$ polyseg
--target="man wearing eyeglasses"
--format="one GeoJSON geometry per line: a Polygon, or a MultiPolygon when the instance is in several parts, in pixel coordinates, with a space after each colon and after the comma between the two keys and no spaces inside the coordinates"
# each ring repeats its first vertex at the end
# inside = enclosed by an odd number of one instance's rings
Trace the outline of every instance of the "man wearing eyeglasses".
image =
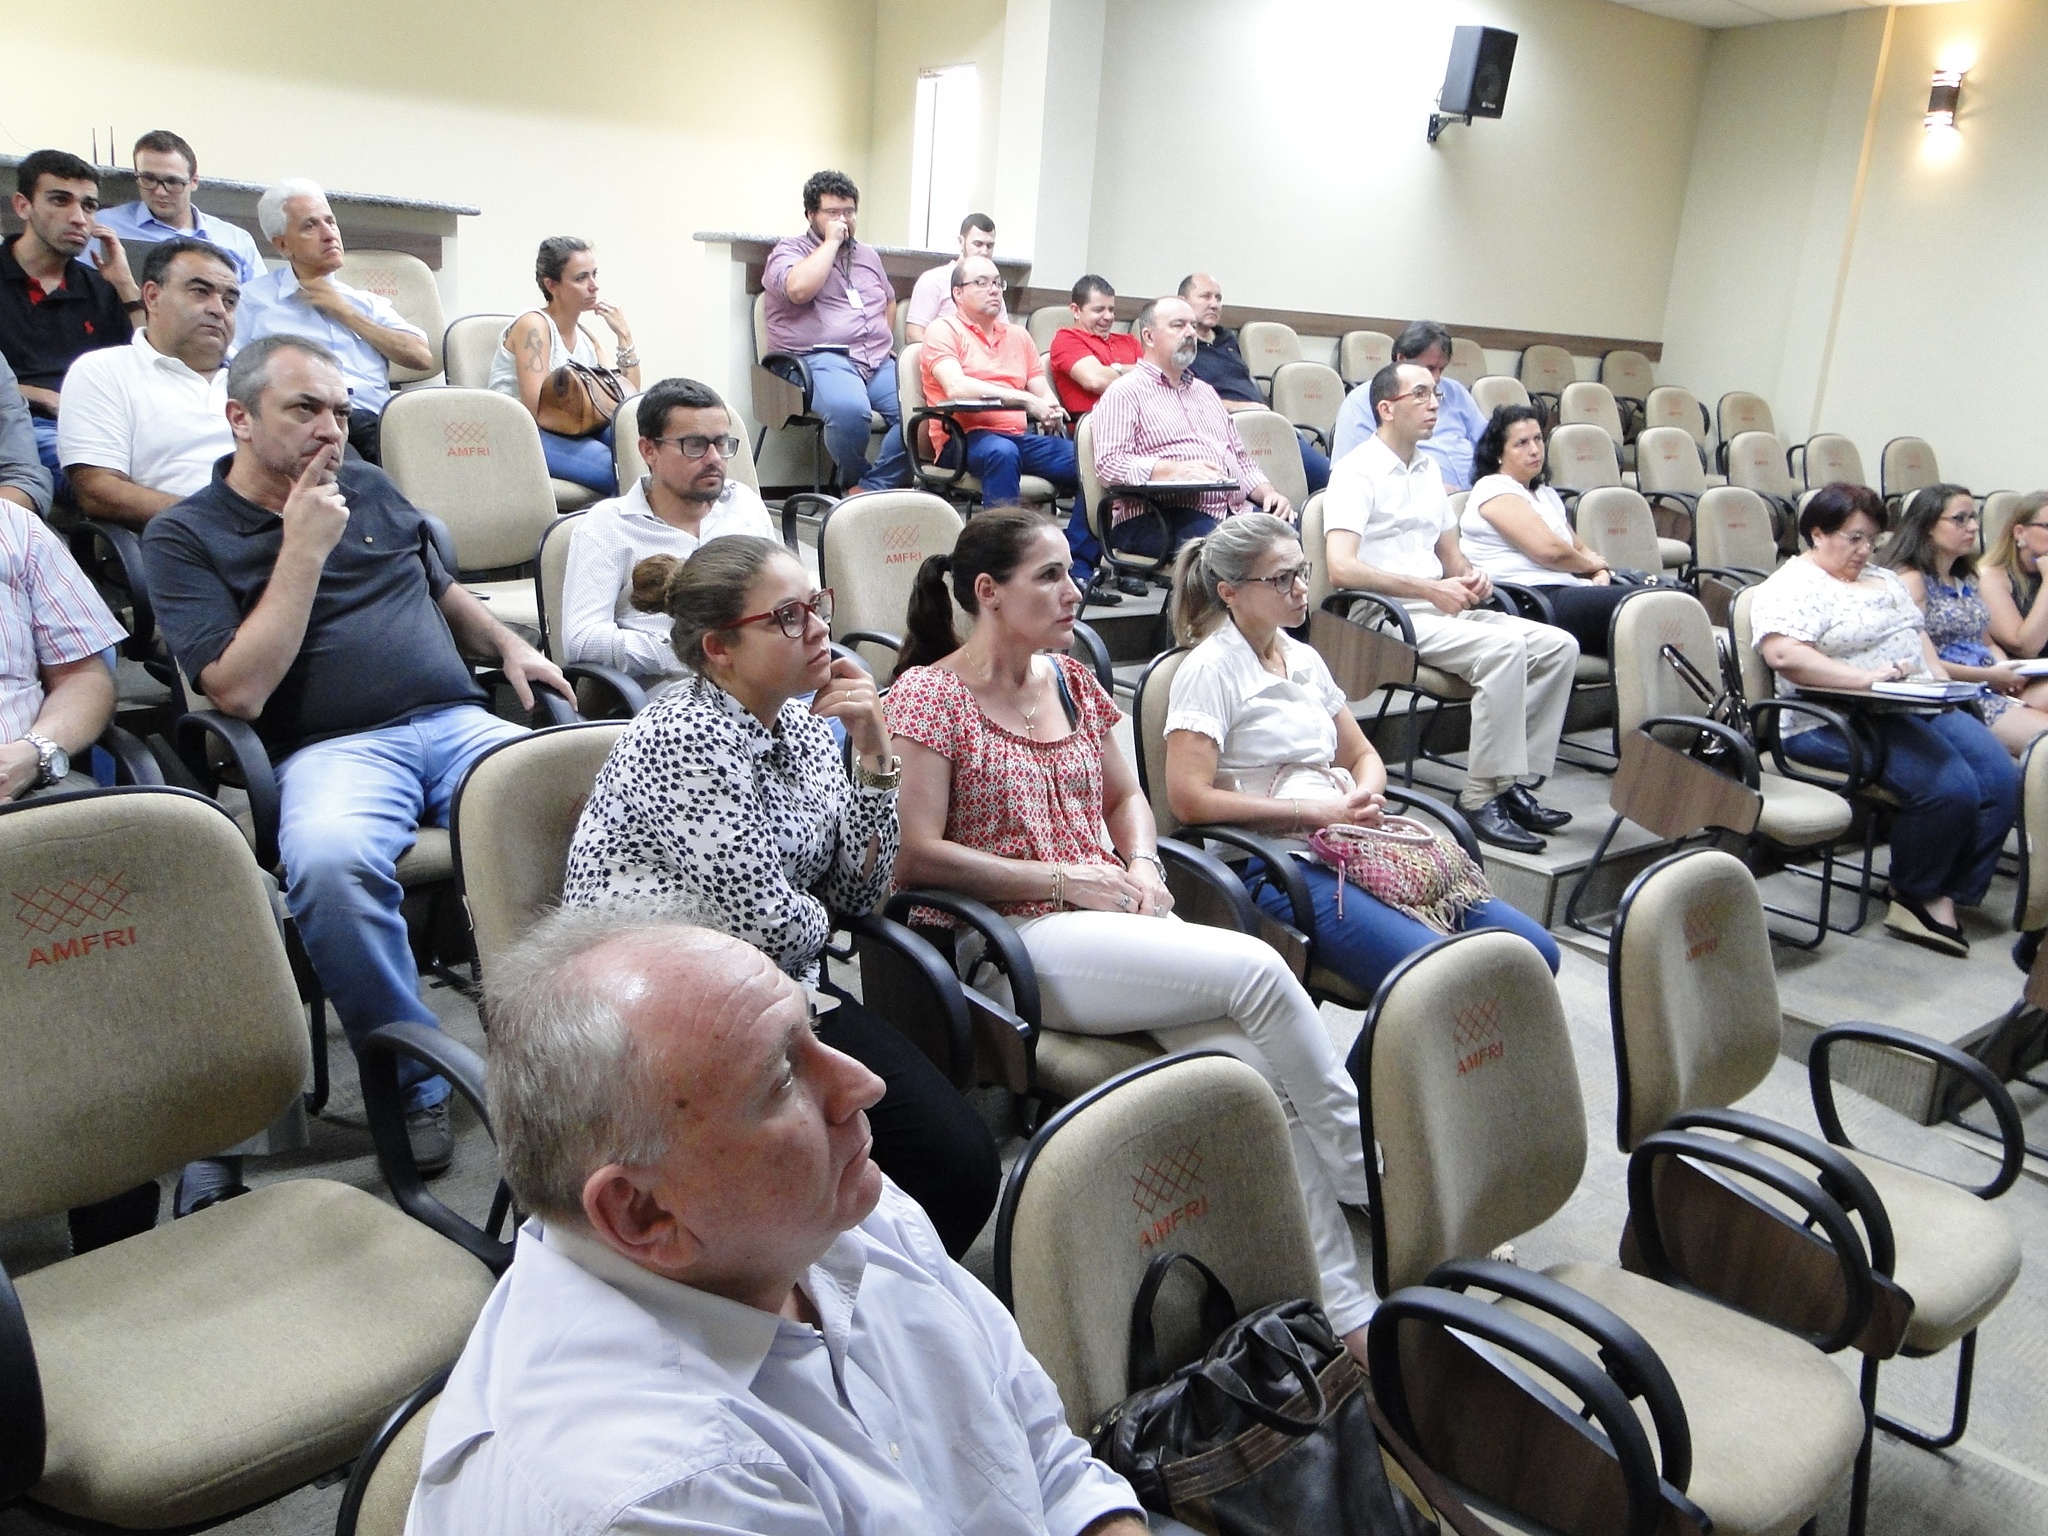
{"type": "MultiPolygon", "coordinates": [[[[182,236],[204,240],[231,256],[240,282],[246,283],[266,270],[253,236],[239,225],[196,208],[191,200],[200,184],[196,169],[196,155],[189,143],[173,131],[155,130],[137,139],[132,152],[139,198],[101,211],[99,222],[123,241],[151,244],[182,236]]],[[[96,251],[91,259],[98,264],[96,251]]]]}
{"type": "Polygon", "coordinates": [[[734,533],[777,538],[767,509],[754,489],[728,475],[727,467],[740,447],[728,409],[714,390],[691,378],[661,379],[642,396],[638,409],[639,448],[649,471],[620,496],[598,503],[576,521],[569,546],[560,619],[567,660],[615,667],[657,691],[688,675],[670,644],[671,621],[666,614],[642,612],[632,606],[633,572],[639,561],[661,554],[685,560],[709,540],[734,533]]]}

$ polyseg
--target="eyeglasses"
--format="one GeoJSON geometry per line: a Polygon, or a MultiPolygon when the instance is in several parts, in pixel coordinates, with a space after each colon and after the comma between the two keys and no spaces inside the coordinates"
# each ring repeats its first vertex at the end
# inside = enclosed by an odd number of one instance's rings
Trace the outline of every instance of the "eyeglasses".
{"type": "Polygon", "coordinates": [[[2030,521],[2016,525],[2019,530],[2048,531],[2048,522],[2036,522],[2030,521]]]}
{"type": "Polygon", "coordinates": [[[990,288],[999,293],[1006,292],[1007,282],[999,276],[992,277],[978,277],[964,280],[958,286],[970,288],[990,288]]]}
{"type": "Polygon", "coordinates": [[[1270,575],[1247,578],[1246,585],[1254,583],[1263,584],[1271,588],[1275,593],[1283,596],[1290,595],[1296,585],[1307,585],[1311,578],[1311,566],[1306,562],[1270,575]]]}
{"type": "Polygon", "coordinates": [[[145,190],[181,191],[191,184],[189,178],[177,176],[162,176],[151,173],[136,173],[135,179],[139,187],[145,190]]]}
{"type": "Polygon", "coordinates": [[[748,624],[772,620],[787,638],[802,639],[810,618],[814,617],[829,627],[834,611],[833,588],[821,588],[810,601],[792,601],[770,611],[746,616],[715,627],[721,630],[737,628],[748,624]]]}
{"type": "Polygon", "coordinates": [[[740,441],[737,436],[728,434],[714,437],[698,434],[688,434],[675,437],[655,437],[651,441],[672,446],[688,458],[702,458],[715,448],[721,458],[730,459],[736,454],[740,441]]]}
{"type": "Polygon", "coordinates": [[[1880,535],[1860,532],[1853,533],[1837,531],[1824,536],[1840,541],[1852,549],[1871,549],[1880,541],[1880,535]]]}
{"type": "Polygon", "coordinates": [[[1419,386],[1412,390],[1401,394],[1398,398],[1420,404],[1427,401],[1434,400],[1440,403],[1443,397],[1439,388],[1419,386]]]}
{"type": "Polygon", "coordinates": [[[1973,511],[1941,516],[1939,521],[1960,526],[1972,526],[1980,523],[1980,515],[1973,511]]]}

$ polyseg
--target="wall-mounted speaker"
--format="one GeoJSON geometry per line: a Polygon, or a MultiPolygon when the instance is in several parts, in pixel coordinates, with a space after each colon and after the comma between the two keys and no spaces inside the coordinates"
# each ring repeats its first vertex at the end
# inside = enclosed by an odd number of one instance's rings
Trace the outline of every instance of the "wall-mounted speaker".
{"type": "Polygon", "coordinates": [[[1502,115],[1518,38],[1514,32],[1483,26],[1459,26],[1456,30],[1438,106],[1442,114],[1497,119],[1502,115]]]}

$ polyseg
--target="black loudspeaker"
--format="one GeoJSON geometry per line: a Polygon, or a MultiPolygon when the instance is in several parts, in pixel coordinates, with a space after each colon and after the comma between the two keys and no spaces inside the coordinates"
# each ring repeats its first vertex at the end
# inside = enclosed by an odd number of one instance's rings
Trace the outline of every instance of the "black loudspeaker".
{"type": "Polygon", "coordinates": [[[1501,118],[1518,39],[1516,33],[1485,26],[1457,26],[1437,110],[1447,116],[1501,118]]]}

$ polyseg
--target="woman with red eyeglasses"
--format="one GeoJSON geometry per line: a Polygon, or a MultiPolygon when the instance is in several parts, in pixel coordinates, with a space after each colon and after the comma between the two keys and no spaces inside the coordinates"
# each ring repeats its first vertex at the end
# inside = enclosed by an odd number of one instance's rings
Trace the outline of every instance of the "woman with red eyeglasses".
{"type": "MultiPolygon", "coordinates": [[[[689,905],[698,921],[756,945],[791,976],[816,988],[834,912],[867,912],[886,893],[899,842],[896,788],[900,774],[875,684],[859,663],[833,657],[828,636],[833,598],[777,540],[736,534],[704,544],[685,562],[657,555],[634,569],[636,591],[657,590],[671,621],[673,650],[695,676],[635,715],[612,749],[579,819],[568,858],[563,897],[568,906],[618,901],[689,905]],[[850,777],[828,720],[844,727],[855,753],[850,777]]],[[[964,1254],[995,1205],[1000,1168],[992,1137],[970,1105],[902,1033],[826,983],[838,1004],[815,1021],[819,1040],[865,1063],[889,1085],[881,1102],[868,1111],[876,1163],[926,1209],[950,1253],[964,1254]]]]}

